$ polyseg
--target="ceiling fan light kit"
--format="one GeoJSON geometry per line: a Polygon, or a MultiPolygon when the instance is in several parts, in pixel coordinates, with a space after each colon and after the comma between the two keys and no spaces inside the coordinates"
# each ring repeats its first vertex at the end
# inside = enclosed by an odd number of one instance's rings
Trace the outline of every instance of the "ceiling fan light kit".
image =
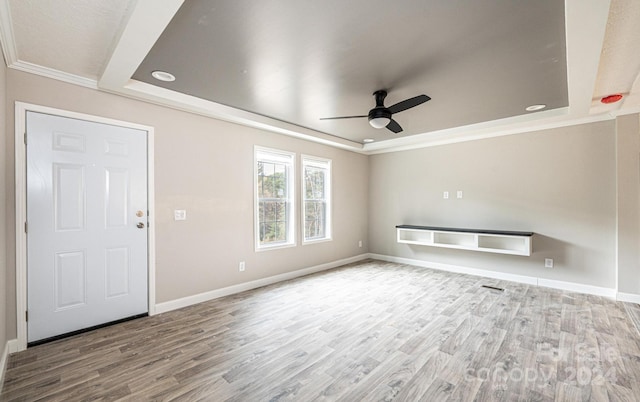
{"type": "Polygon", "coordinates": [[[374,128],[379,129],[385,127],[392,132],[397,133],[403,131],[402,127],[392,118],[392,115],[419,105],[431,99],[428,95],[420,95],[405,100],[395,104],[388,108],[384,106],[384,100],[387,95],[387,90],[379,90],[372,93],[375,96],[376,106],[369,111],[368,115],[348,116],[322,118],[319,120],[347,119],[352,118],[362,118],[367,117],[370,125],[374,128]]]}
{"type": "Polygon", "coordinates": [[[385,116],[381,117],[370,117],[369,120],[370,125],[374,128],[379,129],[386,127],[390,122],[392,120],[388,117],[383,117],[385,116]]]}
{"type": "Polygon", "coordinates": [[[384,110],[378,109],[374,109],[368,114],[369,123],[373,128],[380,129],[386,127],[391,121],[391,114],[384,110]]]}

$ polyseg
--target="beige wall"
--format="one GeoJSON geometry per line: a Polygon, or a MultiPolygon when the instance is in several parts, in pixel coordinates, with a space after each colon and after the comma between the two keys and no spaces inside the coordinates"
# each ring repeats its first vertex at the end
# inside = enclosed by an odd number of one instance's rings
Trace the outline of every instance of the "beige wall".
{"type": "MultiPolygon", "coordinates": [[[[141,102],[9,69],[8,73],[7,111],[12,112],[14,100],[143,124],[155,127],[156,277],[157,302],[164,302],[228,286],[355,256],[367,252],[368,178],[368,157],[351,152],[141,102]],[[253,237],[253,156],[254,144],[296,152],[299,164],[300,153],[333,159],[333,241],[284,249],[255,253],[253,237]],[[173,209],[187,209],[187,221],[173,221],[173,209]],[[239,261],[246,261],[246,272],[238,272],[239,261]],[[358,248],[358,240],[363,240],[364,247],[358,248]]],[[[8,311],[15,311],[15,273],[11,269],[8,273],[9,295],[8,311]]],[[[7,156],[8,175],[12,177],[14,162],[12,154],[7,156]]],[[[10,202],[9,233],[13,235],[13,201],[10,202]]],[[[12,129],[7,135],[7,149],[14,149],[12,129]]],[[[15,316],[9,323],[9,336],[15,338],[15,316]]],[[[7,191],[8,200],[14,200],[13,180],[7,191]]],[[[11,243],[8,255],[10,267],[15,264],[11,243]]],[[[13,114],[8,114],[8,125],[13,128],[13,114]]],[[[296,186],[300,184],[298,174],[296,186]]]]}
{"type": "Polygon", "coordinates": [[[0,74],[0,95],[6,93],[6,104],[0,104],[6,137],[0,152],[0,186],[6,190],[0,201],[0,219],[7,231],[0,233],[0,273],[0,299],[6,299],[6,309],[0,309],[0,345],[15,337],[14,148],[13,104],[20,101],[155,126],[155,169],[157,260],[157,302],[163,302],[369,252],[611,288],[618,286],[622,292],[640,294],[639,256],[640,230],[640,175],[637,158],[640,151],[639,115],[626,116],[610,121],[395,153],[366,156],[145,103],[1,67],[0,74]],[[253,145],[284,149],[299,154],[309,154],[333,159],[334,241],[255,253],[253,239],[253,145]],[[532,257],[524,257],[396,244],[395,235],[396,224],[410,224],[535,231],[532,257]],[[187,209],[186,222],[173,222],[173,209],[187,209]],[[544,268],[544,258],[554,258],[555,268],[544,268]],[[241,274],[237,271],[238,261],[246,261],[247,271],[241,274]],[[463,190],[464,199],[455,199],[456,190],[463,190]],[[442,191],[450,191],[451,199],[443,200],[442,191]],[[616,258],[621,264],[616,284],[616,258]]]}
{"type": "Polygon", "coordinates": [[[14,338],[12,330],[8,330],[7,321],[7,317],[11,315],[15,315],[15,307],[12,312],[9,308],[9,302],[7,294],[7,288],[8,284],[6,280],[7,276],[7,244],[6,240],[8,237],[6,221],[8,213],[6,206],[6,199],[9,195],[6,186],[8,182],[6,179],[8,173],[6,157],[8,147],[7,146],[5,133],[8,132],[6,100],[6,76],[7,70],[4,60],[0,56],[0,139],[0,175],[0,187],[3,191],[0,197],[0,235],[0,302],[2,302],[0,309],[0,355],[2,354],[7,340],[14,338]]]}
{"type": "Polygon", "coordinates": [[[615,288],[616,188],[615,121],[589,124],[394,153],[375,155],[370,158],[370,252],[454,265],[610,288],[615,288]],[[404,224],[527,231],[535,232],[532,257],[525,257],[401,244],[396,243],[394,226],[404,224]],[[544,268],[544,258],[553,258],[555,265],[553,269],[544,268]],[[463,190],[463,199],[455,199],[456,190],[463,190]],[[452,197],[444,201],[443,191],[449,191],[452,197]]]}
{"type": "Polygon", "coordinates": [[[618,243],[617,247],[619,268],[618,277],[618,288],[620,292],[640,295],[640,167],[639,163],[640,149],[640,118],[638,114],[618,117],[616,120],[617,134],[617,176],[618,196],[617,200],[618,212],[617,218],[618,230],[618,243]]]}

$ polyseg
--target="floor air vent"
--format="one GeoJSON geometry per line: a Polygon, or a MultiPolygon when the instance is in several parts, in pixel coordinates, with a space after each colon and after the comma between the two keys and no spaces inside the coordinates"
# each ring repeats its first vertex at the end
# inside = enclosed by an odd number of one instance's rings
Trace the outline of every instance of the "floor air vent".
{"type": "Polygon", "coordinates": [[[481,287],[486,288],[492,290],[494,290],[504,292],[504,288],[496,287],[488,285],[481,285],[481,287]]]}

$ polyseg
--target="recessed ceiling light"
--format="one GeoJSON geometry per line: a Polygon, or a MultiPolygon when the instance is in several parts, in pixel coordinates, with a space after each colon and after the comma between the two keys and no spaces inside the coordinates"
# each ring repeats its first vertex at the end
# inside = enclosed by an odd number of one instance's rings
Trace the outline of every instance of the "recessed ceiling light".
{"type": "Polygon", "coordinates": [[[365,143],[371,143],[375,141],[375,140],[370,138],[366,138],[362,141],[365,143]]]}
{"type": "Polygon", "coordinates": [[[525,108],[525,110],[529,112],[541,110],[547,107],[546,106],[545,104],[534,104],[536,105],[532,105],[525,108]]]}
{"type": "Polygon", "coordinates": [[[151,73],[152,76],[156,79],[161,81],[170,82],[175,81],[176,77],[172,74],[164,71],[156,70],[151,73]]]}

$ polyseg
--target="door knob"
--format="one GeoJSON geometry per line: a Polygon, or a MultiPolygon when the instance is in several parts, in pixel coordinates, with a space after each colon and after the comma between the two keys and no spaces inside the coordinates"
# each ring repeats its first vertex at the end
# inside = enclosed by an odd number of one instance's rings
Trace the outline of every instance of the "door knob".
{"type": "Polygon", "coordinates": [[[137,223],[137,228],[140,228],[141,229],[145,227],[145,224],[141,222],[137,223]]]}

